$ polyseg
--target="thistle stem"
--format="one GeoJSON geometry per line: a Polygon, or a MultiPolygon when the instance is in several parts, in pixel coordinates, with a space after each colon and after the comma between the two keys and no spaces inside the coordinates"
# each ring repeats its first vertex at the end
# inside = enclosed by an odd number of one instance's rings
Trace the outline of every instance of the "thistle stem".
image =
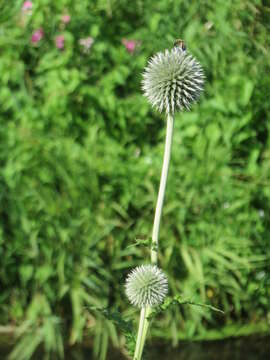
{"type": "MultiPolygon", "coordinates": [[[[152,234],[151,255],[151,263],[156,266],[158,262],[158,241],[160,224],[165,193],[167,179],[169,167],[171,152],[173,134],[174,116],[168,113],[167,118],[167,124],[165,146],[163,161],[160,184],[159,189],[157,203],[155,211],[154,221],[152,234]]],[[[149,322],[148,317],[151,313],[151,307],[141,309],[139,326],[137,338],[135,351],[134,355],[133,360],[141,360],[142,355],[145,341],[147,333],[149,326],[149,322]]]]}
{"type": "Polygon", "coordinates": [[[145,308],[145,307],[141,309],[140,315],[140,319],[138,333],[137,338],[135,351],[134,355],[133,360],[141,360],[143,349],[148,328],[149,324],[149,322],[147,319],[147,317],[150,313],[150,309],[149,307],[145,308]]]}
{"type": "Polygon", "coordinates": [[[158,243],[160,224],[161,217],[164,199],[167,179],[169,167],[171,152],[173,133],[174,120],[174,116],[168,113],[167,118],[167,124],[165,146],[161,176],[161,177],[155,214],[152,235],[151,258],[151,263],[156,266],[158,262],[158,243]]]}

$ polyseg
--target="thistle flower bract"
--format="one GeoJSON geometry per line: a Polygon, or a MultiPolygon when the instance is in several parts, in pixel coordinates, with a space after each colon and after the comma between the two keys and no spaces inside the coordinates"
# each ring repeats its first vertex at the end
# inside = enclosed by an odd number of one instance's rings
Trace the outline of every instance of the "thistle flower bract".
{"type": "Polygon", "coordinates": [[[186,51],[177,46],[176,46],[171,50],[165,50],[165,53],[160,52],[153,56],[146,67],[143,76],[142,87],[145,95],[154,108],[155,107],[161,112],[165,110],[168,113],[173,113],[178,110],[190,109],[191,103],[197,101],[203,88],[204,76],[202,68],[195,58],[186,51]]]}
{"type": "Polygon", "coordinates": [[[140,308],[148,306],[153,306],[158,305],[162,303],[168,291],[168,281],[166,276],[157,266],[151,265],[143,265],[137,267],[131,271],[126,280],[125,288],[126,294],[130,302],[134,305],[140,308]]]}

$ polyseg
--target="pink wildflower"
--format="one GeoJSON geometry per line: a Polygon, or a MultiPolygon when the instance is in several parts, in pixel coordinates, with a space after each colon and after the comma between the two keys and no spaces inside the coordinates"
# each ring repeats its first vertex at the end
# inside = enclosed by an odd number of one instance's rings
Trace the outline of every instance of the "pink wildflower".
{"type": "Polygon", "coordinates": [[[58,49],[62,49],[64,48],[64,44],[65,40],[64,35],[59,35],[55,37],[55,42],[56,46],[58,49]]]}
{"type": "Polygon", "coordinates": [[[135,40],[132,40],[122,39],[122,43],[126,48],[127,51],[131,54],[133,54],[136,48],[139,44],[139,42],[135,40]]]}
{"type": "Polygon", "coordinates": [[[31,13],[31,11],[33,7],[33,3],[30,1],[25,1],[22,6],[22,12],[27,13],[31,13]]]}
{"type": "Polygon", "coordinates": [[[70,22],[71,18],[72,17],[68,14],[63,14],[65,15],[62,15],[61,19],[62,23],[67,24],[70,22]]]}
{"type": "Polygon", "coordinates": [[[32,34],[31,41],[33,44],[37,44],[43,37],[44,36],[44,32],[42,28],[38,29],[32,34]]]}
{"type": "Polygon", "coordinates": [[[79,44],[84,47],[84,52],[89,52],[90,49],[94,42],[94,39],[92,37],[88,37],[86,38],[82,38],[79,40],[79,44]]]}

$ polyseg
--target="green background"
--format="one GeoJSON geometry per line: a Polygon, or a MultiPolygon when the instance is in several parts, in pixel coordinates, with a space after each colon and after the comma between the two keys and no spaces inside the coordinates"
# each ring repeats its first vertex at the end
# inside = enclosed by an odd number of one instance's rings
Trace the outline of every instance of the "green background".
{"type": "Polygon", "coordinates": [[[176,115],[173,151],[160,234],[160,265],[168,276],[171,296],[178,294],[193,301],[209,304],[224,310],[225,316],[200,307],[176,306],[155,320],[151,328],[151,335],[176,344],[179,339],[213,338],[268,329],[270,321],[270,235],[270,190],[269,95],[270,91],[267,23],[269,19],[269,8],[261,0],[148,1],[130,0],[79,0],[35,0],[32,15],[22,16],[22,1],[0,1],[0,320],[0,325],[23,330],[12,359],[29,359],[41,343],[47,354],[55,352],[61,357],[64,343],[80,344],[84,336],[92,342],[97,359],[105,359],[108,345],[124,346],[117,325],[94,308],[107,308],[111,311],[119,311],[125,319],[138,319],[138,311],[132,308],[125,297],[123,284],[128,271],[136,265],[149,262],[148,247],[131,245],[140,237],[150,237],[162,161],[165,131],[164,116],[151,109],[141,91],[142,72],[150,56],[172,46],[175,38],[184,38],[189,51],[199,60],[206,74],[205,90],[199,102],[191,111],[176,115]],[[89,53],[84,52],[78,40],[89,36],[95,39],[89,53]],[[138,40],[134,53],[129,53],[122,43],[122,38],[138,40]],[[42,27],[45,35],[36,46],[31,43],[32,32],[42,27]],[[59,51],[54,44],[56,35],[65,35],[65,48],[59,51]],[[71,14],[71,21],[65,27],[60,21],[64,12],[71,14]]]}

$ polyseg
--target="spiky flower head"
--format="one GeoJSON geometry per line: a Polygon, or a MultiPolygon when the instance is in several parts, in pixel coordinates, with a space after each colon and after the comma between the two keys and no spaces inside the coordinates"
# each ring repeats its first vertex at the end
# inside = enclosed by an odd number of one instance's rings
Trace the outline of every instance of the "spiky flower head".
{"type": "Polygon", "coordinates": [[[203,88],[204,80],[203,70],[199,62],[185,50],[176,45],[170,50],[165,50],[165,52],[159,52],[150,59],[143,74],[142,87],[145,95],[154,108],[155,107],[161,112],[165,110],[167,114],[169,113],[173,113],[178,110],[190,109],[191,104],[197,101],[203,88]]]}
{"type": "Polygon", "coordinates": [[[133,269],[129,274],[126,280],[125,288],[126,294],[130,302],[137,307],[142,308],[148,306],[154,306],[158,305],[162,303],[168,291],[168,281],[166,276],[161,269],[154,265],[142,265],[133,269]]]}

